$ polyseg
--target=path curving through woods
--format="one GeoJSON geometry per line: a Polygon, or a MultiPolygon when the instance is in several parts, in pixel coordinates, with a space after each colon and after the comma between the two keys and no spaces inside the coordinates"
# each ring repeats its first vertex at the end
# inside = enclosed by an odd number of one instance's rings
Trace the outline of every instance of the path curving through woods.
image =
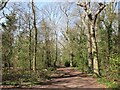
{"type": "Polygon", "coordinates": [[[90,76],[89,76],[86,74],[84,74],[79,71],[72,68],[58,68],[55,74],[51,76],[51,80],[45,82],[41,85],[37,85],[32,87],[35,88],[61,88],[65,89],[76,88],[105,88],[105,86],[101,84],[98,84],[96,78],[94,78],[90,76]]]}
{"type": "Polygon", "coordinates": [[[62,90],[64,89],[65,90],[69,89],[67,90],[71,90],[75,89],[74,90],[78,89],[78,90],[82,88],[86,88],[86,90],[89,88],[90,89],[91,87],[91,90],[93,90],[93,88],[101,88],[103,90],[103,89],[105,90],[106,86],[101,84],[98,84],[97,79],[92,77],[93,76],[90,76],[86,74],[81,73],[80,71],[72,68],[58,68],[55,73],[51,75],[50,80],[45,80],[36,85],[29,87],[31,88],[25,87],[13,87],[15,86],[3,87],[4,88],[8,88],[13,90],[13,89],[17,90],[17,89],[19,90],[20,88],[25,89],[31,90],[35,89],[36,90],[36,89],[41,90],[41,89],[54,90],[54,89],[58,90],[62,89],[62,90]]]}

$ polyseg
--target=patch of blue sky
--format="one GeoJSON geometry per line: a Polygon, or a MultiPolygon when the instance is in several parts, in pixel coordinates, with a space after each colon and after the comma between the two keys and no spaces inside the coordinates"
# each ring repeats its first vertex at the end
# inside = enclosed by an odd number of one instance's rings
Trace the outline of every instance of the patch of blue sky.
{"type": "Polygon", "coordinates": [[[118,3],[118,7],[120,10],[120,0],[118,3]]]}
{"type": "MultiPolygon", "coordinates": [[[[98,2],[110,2],[115,0],[33,0],[35,2],[72,2],[85,1],[98,2]]],[[[10,0],[10,2],[28,2],[33,1],[31,0],[10,0]]],[[[120,0],[116,0],[118,3],[120,0]]]]}
{"type": "MultiPolygon", "coordinates": [[[[55,4],[55,3],[60,2],[76,2],[81,1],[83,0],[33,0],[35,3],[37,7],[39,10],[44,6],[51,4],[56,5],[55,4]],[[53,3],[51,3],[51,2],[52,2],[53,3]]],[[[29,3],[27,2],[33,1],[31,0],[9,0],[9,3],[7,5],[12,2],[22,2],[25,3],[23,2],[29,3]]],[[[93,2],[108,2],[113,1],[113,0],[90,0],[93,2]]],[[[120,1],[117,7],[119,7],[116,9],[120,8],[120,1]]],[[[2,21],[6,21],[3,19],[1,21],[0,19],[0,23],[2,21]]],[[[115,0],[116,1],[119,2],[120,0],[115,0]]],[[[7,10],[6,8],[6,11],[7,12],[10,12],[8,11],[7,10]]],[[[89,0],[85,0],[83,1],[88,1],[89,0]]],[[[9,9],[10,9],[10,8],[9,7],[9,9]]]]}

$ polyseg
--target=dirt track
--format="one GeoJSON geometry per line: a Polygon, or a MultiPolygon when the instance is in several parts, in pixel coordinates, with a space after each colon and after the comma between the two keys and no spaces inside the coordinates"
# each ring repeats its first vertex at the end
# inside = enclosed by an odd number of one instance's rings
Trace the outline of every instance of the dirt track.
{"type": "MultiPolygon", "coordinates": [[[[104,88],[101,90],[105,89],[105,86],[101,84],[98,84],[96,78],[94,78],[85,74],[82,73],[77,70],[70,68],[58,68],[55,74],[52,75],[50,80],[44,81],[40,84],[35,85],[31,87],[32,90],[34,89],[38,89],[42,88],[40,89],[46,89],[44,88],[52,90],[55,89],[59,90],[58,89],[58,88],[60,89],[64,89],[64,90],[68,89],[69,90],[69,89],[73,90],[73,89],[77,90],[75,89],[87,88],[91,89],[96,88],[104,88]]],[[[16,87],[18,88],[11,86],[8,87],[3,87],[5,88],[9,88],[13,90],[14,89],[16,90],[22,87],[16,87]]],[[[27,89],[25,86],[25,88],[23,87],[21,88],[27,89]]],[[[29,88],[28,90],[30,90],[29,88]]]]}
{"type": "Polygon", "coordinates": [[[71,68],[58,68],[56,74],[52,75],[51,78],[53,78],[49,81],[43,83],[45,84],[41,85],[37,85],[33,87],[35,88],[105,88],[105,86],[97,83],[96,79],[85,74],[83,74],[77,70],[75,70],[71,68]]]}

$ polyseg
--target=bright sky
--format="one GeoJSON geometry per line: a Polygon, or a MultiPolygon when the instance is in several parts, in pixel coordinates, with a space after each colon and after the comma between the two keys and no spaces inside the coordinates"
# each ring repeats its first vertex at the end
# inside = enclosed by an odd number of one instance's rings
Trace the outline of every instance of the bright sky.
{"type": "MultiPolygon", "coordinates": [[[[64,2],[68,1],[71,2],[75,2],[79,0],[33,0],[35,2],[64,2]]],[[[32,1],[32,0],[10,0],[10,2],[25,2],[32,1]]]]}
{"type": "MultiPolygon", "coordinates": [[[[39,9],[41,6],[48,4],[49,2],[68,2],[69,1],[69,2],[78,2],[79,0],[33,0],[34,2],[36,2],[36,4],[39,9]],[[39,2],[38,4],[37,2],[39,2]],[[41,2],[43,2],[42,4],[41,2]],[[41,3],[41,4],[40,3],[41,3]]],[[[32,1],[32,0],[9,0],[9,4],[10,2],[29,2],[29,1],[32,1]]],[[[92,2],[98,2],[99,1],[99,2],[103,2],[106,1],[106,2],[109,2],[114,0],[92,0],[92,2]]],[[[3,19],[0,20],[0,23],[6,20],[3,19]]],[[[119,3],[118,7],[120,8],[120,2],[119,3]]],[[[120,0],[116,0],[117,2],[120,1],[120,0]]],[[[85,0],[84,0],[85,1],[85,0]]],[[[8,4],[7,4],[8,5],[8,4]]],[[[1,28],[1,27],[0,28],[1,28]]]]}
{"type": "MultiPolygon", "coordinates": [[[[34,0],[34,2],[68,2],[66,1],[71,2],[76,2],[81,0],[34,0]]],[[[110,2],[115,0],[90,0],[93,2],[104,2],[105,1],[106,2],[110,2]]],[[[31,1],[33,0],[10,0],[10,2],[26,2],[31,1]]],[[[120,0],[116,0],[118,3],[120,0]]],[[[83,0],[86,1],[88,0],[83,0]]]]}

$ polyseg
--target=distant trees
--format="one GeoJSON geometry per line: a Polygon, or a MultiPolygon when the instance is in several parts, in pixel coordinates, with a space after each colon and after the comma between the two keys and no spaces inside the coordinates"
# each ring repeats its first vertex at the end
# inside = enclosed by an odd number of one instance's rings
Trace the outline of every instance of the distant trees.
{"type": "Polygon", "coordinates": [[[102,16],[103,20],[101,20],[104,24],[107,31],[107,40],[108,50],[108,54],[107,58],[108,58],[107,62],[106,62],[109,67],[109,63],[112,50],[112,34],[114,31],[113,27],[113,23],[116,17],[115,9],[117,4],[116,2],[110,2],[107,7],[105,11],[103,12],[105,16],[102,16]],[[104,18],[106,15],[107,18],[106,19],[104,18]],[[105,13],[106,13],[106,14],[105,15],[105,13]]]}
{"type": "Polygon", "coordinates": [[[97,26],[99,30],[98,33],[98,44],[100,64],[100,69],[102,76],[106,76],[104,77],[110,80],[112,79],[113,81],[113,76],[115,80],[115,77],[119,77],[117,76],[118,70],[117,68],[119,64],[118,60],[119,58],[118,54],[119,56],[119,49],[117,47],[117,40],[118,42],[117,37],[119,32],[118,28],[117,19],[117,15],[116,11],[115,11],[117,7],[116,8],[117,3],[115,2],[109,2],[111,3],[107,4],[106,5],[105,11],[104,9],[103,11],[99,17],[98,22],[97,20],[98,25],[97,26]]]}
{"type": "Polygon", "coordinates": [[[70,45],[71,41],[69,35],[70,35],[69,31],[70,27],[69,29],[70,17],[70,13],[71,15],[70,11],[72,4],[73,3],[68,3],[68,5],[67,7],[67,3],[62,5],[61,4],[60,9],[61,11],[65,17],[65,29],[64,33],[62,33],[67,42],[67,45],[69,45],[65,47],[69,47],[68,51],[69,53],[68,54],[69,58],[68,62],[70,63],[70,66],[73,66],[73,58],[74,56],[71,44],[70,45]]]}
{"type": "Polygon", "coordinates": [[[2,59],[4,63],[4,67],[9,67],[9,68],[14,65],[12,65],[13,60],[12,62],[13,56],[12,58],[13,54],[14,40],[14,33],[17,28],[16,24],[17,20],[16,18],[16,14],[13,12],[13,13],[8,14],[10,15],[6,15],[6,23],[2,23],[2,27],[4,31],[3,30],[2,37],[2,47],[3,45],[2,50],[2,59]]]}
{"type": "Polygon", "coordinates": [[[30,4],[28,4],[29,8],[28,19],[28,23],[29,35],[29,61],[30,65],[29,66],[30,70],[32,70],[32,33],[31,22],[31,18],[30,13],[31,15],[30,11],[31,9],[30,8],[30,4]]]}
{"type": "Polygon", "coordinates": [[[52,66],[51,65],[51,47],[52,41],[50,39],[51,31],[49,27],[45,21],[44,22],[44,18],[41,23],[41,27],[43,38],[44,45],[44,49],[45,53],[44,52],[45,56],[45,57],[44,61],[45,59],[44,63],[45,61],[45,66],[48,67],[52,66]]]}

